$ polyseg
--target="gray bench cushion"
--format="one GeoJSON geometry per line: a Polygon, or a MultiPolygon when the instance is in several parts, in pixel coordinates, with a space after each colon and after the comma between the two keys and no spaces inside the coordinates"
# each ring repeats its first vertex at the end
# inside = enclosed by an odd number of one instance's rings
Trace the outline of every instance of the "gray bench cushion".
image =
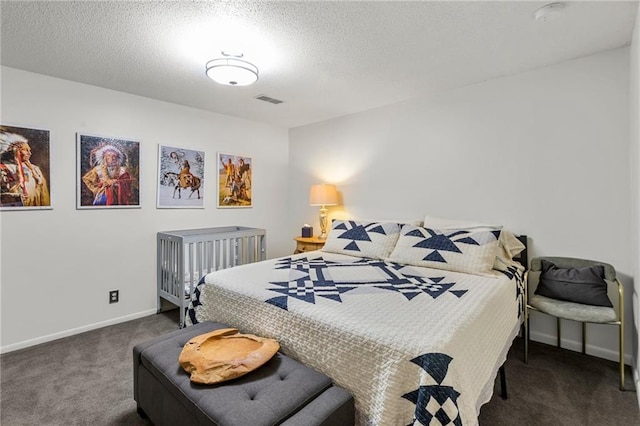
{"type": "MultiPolygon", "coordinates": [[[[223,323],[204,322],[138,346],[134,350],[134,397],[145,411],[149,411],[148,405],[167,404],[170,399],[160,397],[157,393],[168,392],[180,405],[170,414],[164,406],[154,408],[170,417],[184,410],[184,415],[198,420],[198,424],[234,425],[273,425],[287,421],[286,425],[323,424],[323,417],[327,417],[344,403],[353,405],[353,399],[344,390],[334,387],[328,377],[298,362],[279,353],[263,366],[240,378],[216,385],[200,385],[191,382],[188,374],[178,365],[178,357],[185,343],[193,337],[220,328],[227,328],[223,323]],[[156,395],[147,395],[151,391],[156,395]]],[[[149,414],[153,422],[159,421],[149,414]]]]}

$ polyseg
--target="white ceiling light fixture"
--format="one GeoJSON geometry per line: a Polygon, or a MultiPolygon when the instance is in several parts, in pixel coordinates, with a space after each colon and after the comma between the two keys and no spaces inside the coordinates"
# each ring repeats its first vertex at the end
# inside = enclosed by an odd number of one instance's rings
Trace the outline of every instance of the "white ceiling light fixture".
{"type": "Polygon", "coordinates": [[[221,53],[224,57],[211,60],[206,65],[206,73],[209,78],[220,84],[232,86],[244,86],[249,85],[257,81],[259,72],[257,67],[251,63],[242,59],[243,54],[228,54],[223,51],[221,53]]]}
{"type": "Polygon", "coordinates": [[[557,19],[561,15],[565,7],[565,3],[552,3],[544,6],[540,8],[535,11],[534,16],[535,20],[545,23],[557,19]]]}

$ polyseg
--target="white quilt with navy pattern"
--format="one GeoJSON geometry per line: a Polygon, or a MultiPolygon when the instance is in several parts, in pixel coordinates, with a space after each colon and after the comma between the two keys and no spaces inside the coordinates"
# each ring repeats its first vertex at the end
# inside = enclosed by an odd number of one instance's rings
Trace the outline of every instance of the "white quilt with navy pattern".
{"type": "Polygon", "coordinates": [[[331,377],[335,383],[351,392],[355,399],[358,425],[476,425],[480,406],[491,399],[495,378],[521,322],[522,284],[520,274],[496,272],[495,278],[386,262],[379,260],[316,251],[222,270],[207,275],[198,287],[189,307],[187,324],[210,320],[221,322],[237,328],[242,332],[273,338],[279,341],[283,353],[331,377]]]}

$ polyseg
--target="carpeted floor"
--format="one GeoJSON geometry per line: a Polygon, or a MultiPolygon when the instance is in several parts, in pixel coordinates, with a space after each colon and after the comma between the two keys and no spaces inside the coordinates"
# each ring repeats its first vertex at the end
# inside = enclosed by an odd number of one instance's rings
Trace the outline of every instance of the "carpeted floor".
{"type": "Polygon", "coordinates": [[[178,310],[173,310],[159,315],[153,315],[50,342],[33,347],[5,354],[0,357],[1,385],[0,425],[5,426],[122,425],[149,425],[150,423],[139,418],[133,398],[133,347],[138,343],[177,329],[178,325],[178,310]]]}
{"type": "Polygon", "coordinates": [[[508,387],[508,399],[504,400],[499,397],[500,386],[497,380],[494,389],[494,395],[491,401],[482,407],[479,418],[480,425],[501,426],[514,425],[523,426],[546,425],[579,426],[623,426],[640,425],[640,411],[630,369],[627,365],[625,372],[625,391],[619,391],[619,363],[535,342],[530,343],[528,365],[523,362],[523,342],[517,337],[508,355],[506,366],[506,372],[508,387]]]}
{"type": "MultiPolygon", "coordinates": [[[[138,417],[132,395],[132,349],[135,344],[177,329],[177,310],[161,314],[149,316],[6,354],[0,356],[1,380],[0,424],[4,426],[37,425],[150,425],[138,417]]],[[[618,367],[616,363],[536,343],[531,343],[529,364],[522,363],[522,343],[517,340],[511,350],[506,364],[509,398],[503,401],[498,395],[500,388],[497,382],[493,399],[482,408],[479,420],[481,426],[542,425],[640,425],[640,412],[634,391],[618,391],[618,367]]],[[[632,382],[628,371],[627,387],[632,388],[632,382]]]]}

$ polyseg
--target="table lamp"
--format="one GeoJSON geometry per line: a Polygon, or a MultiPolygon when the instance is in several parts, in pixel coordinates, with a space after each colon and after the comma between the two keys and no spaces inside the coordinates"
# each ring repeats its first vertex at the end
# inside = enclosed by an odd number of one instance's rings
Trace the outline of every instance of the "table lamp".
{"type": "Polygon", "coordinates": [[[331,184],[317,184],[311,186],[310,195],[310,206],[321,206],[319,220],[320,218],[320,225],[321,233],[318,238],[322,239],[326,239],[327,235],[327,210],[326,206],[334,205],[338,205],[338,198],[336,186],[331,184]]]}

